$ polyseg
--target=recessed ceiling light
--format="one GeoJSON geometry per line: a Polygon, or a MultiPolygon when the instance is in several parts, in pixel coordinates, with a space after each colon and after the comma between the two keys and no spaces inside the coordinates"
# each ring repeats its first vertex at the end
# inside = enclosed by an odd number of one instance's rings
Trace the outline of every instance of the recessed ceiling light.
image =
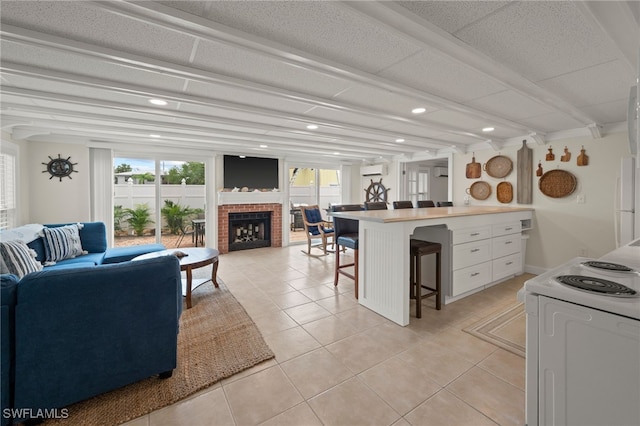
{"type": "Polygon", "coordinates": [[[414,108],[411,112],[414,114],[420,114],[425,112],[427,108],[421,107],[418,108],[414,108]]]}
{"type": "Polygon", "coordinates": [[[160,138],[161,136],[162,135],[154,134],[150,134],[149,137],[154,138],[160,138]]]}
{"type": "Polygon", "coordinates": [[[310,130],[314,130],[319,128],[318,127],[317,125],[310,124],[312,125],[307,125],[306,128],[310,130]]]}
{"type": "Polygon", "coordinates": [[[149,101],[150,103],[155,105],[164,106],[168,104],[168,102],[164,100],[160,99],[150,99],[149,101]]]}
{"type": "Polygon", "coordinates": [[[405,142],[405,139],[399,138],[395,140],[395,142],[400,143],[405,142]]]}
{"type": "Polygon", "coordinates": [[[259,146],[261,147],[259,148],[268,148],[268,146],[263,144],[259,146]]]}
{"type": "Polygon", "coordinates": [[[484,132],[490,132],[495,130],[495,128],[493,127],[486,127],[481,130],[484,132]]]}
{"type": "Polygon", "coordinates": [[[243,159],[247,157],[244,155],[239,155],[239,158],[243,159]]]}
{"type": "Polygon", "coordinates": [[[333,152],[333,155],[340,155],[340,153],[338,152],[333,152]]]}

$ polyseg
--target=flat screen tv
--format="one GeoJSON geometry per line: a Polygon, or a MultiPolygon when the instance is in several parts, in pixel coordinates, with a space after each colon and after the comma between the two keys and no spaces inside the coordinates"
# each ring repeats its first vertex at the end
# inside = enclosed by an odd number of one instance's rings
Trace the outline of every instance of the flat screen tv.
{"type": "Polygon", "coordinates": [[[244,157],[229,155],[224,155],[224,188],[240,188],[247,187],[252,190],[255,189],[271,189],[279,187],[278,170],[278,159],[254,157],[244,157]]]}

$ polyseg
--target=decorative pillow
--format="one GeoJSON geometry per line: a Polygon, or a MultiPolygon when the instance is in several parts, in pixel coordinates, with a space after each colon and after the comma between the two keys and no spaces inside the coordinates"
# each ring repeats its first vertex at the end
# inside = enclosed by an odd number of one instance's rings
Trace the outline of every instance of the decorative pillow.
{"type": "Polygon", "coordinates": [[[79,231],[83,226],[82,224],[73,224],[64,226],[51,228],[45,227],[43,230],[43,235],[46,254],[46,264],[51,264],[58,261],[73,258],[88,252],[83,250],[80,238],[79,231]]]}
{"type": "Polygon", "coordinates": [[[18,227],[10,229],[4,230],[0,232],[0,241],[22,241],[28,244],[41,236],[44,225],[40,224],[29,224],[18,227]]]}
{"type": "Polygon", "coordinates": [[[0,272],[3,273],[13,274],[21,278],[27,274],[33,272],[40,271],[43,267],[40,263],[36,261],[36,255],[35,251],[31,249],[22,241],[9,241],[5,242],[0,242],[0,272]]]}

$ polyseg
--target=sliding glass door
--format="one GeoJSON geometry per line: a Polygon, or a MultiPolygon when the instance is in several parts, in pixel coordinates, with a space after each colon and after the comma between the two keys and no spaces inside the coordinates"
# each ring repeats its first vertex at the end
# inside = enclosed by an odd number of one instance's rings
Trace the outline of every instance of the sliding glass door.
{"type": "Polygon", "coordinates": [[[326,213],[332,204],[336,204],[340,202],[341,198],[341,173],[339,169],[304,167],[289,166],[289,199],[290,243],[297,242],[306,242],[300,209],[301,206],[316,205],[320,207],[324,219],[329,219],[326,213]]]}
{"type": "Polygon", "coordinates": [[[168,248],[199,246],[204,245],[204,220],[206,187],[204,163],[174,160],[163,160],[126,156],[121,156],[114,159],[114,246],[136,245],[157,242],[164,244],[168,248]]]}

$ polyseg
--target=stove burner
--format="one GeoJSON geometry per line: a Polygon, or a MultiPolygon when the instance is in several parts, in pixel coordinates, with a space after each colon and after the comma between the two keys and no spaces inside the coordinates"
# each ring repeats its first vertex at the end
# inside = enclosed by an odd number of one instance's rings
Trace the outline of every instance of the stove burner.
{"type": "Polygon", "coordinates": [[[630,288],[621,284],[600,278],[578,275],[563,275],[555,278],[558,282],[564,285],[577,289],[577,290],[609,296],[618,297],[637,297],[637,292],[630,288]]]}
{"type": "Polygon", "coordinates": [[[617,272],[633,272],[633,269],[624,265],[609,262],[601,261],[585,261],[581,265],[598,269],[617,272]]]}

